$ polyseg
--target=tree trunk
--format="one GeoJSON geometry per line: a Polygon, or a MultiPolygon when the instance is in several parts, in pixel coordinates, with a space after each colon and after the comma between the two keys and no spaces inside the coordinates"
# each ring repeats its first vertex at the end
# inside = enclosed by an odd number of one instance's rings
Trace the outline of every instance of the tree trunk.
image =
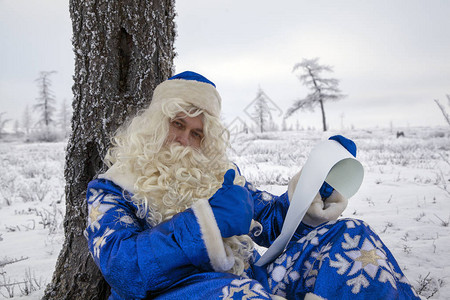
{"type": "Polygon", "coordinates": [[[323,126],[323,130],[324,132],[327,131],[326,121],[324,107],[323,100],[319,100],[321,109],[322,116],[323,126]]]}
{"type": "Polygon", "coordinates": [[[44,299],[106,299],[109,294],[109,288],[88,252],[87,242],[83,234],[87,221],[86,190],[88,182],[105,169],[102,159],[110,145],[110,138],[115,131],[128,117],[132,116],[140,109],[148,105],[156,85],[171,76],[173,60],[175,54],[173,46],[175,33],[173,0],[138,1],[102,0],[91,1],[81,0],[70,0],[70,11],[73,28],[73,44],[75,56],[74,92],[73,107],[72,133],[67,147],[65,173],[66,189],[65,241],[57,262],[52,281],[46,288],[44,299]]]}

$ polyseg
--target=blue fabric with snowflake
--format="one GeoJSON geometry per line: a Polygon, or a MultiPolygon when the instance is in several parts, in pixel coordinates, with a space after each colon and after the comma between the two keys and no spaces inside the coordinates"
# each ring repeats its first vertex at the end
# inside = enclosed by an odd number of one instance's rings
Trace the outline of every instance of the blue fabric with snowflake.
{"type": "MultiPolygon", "coordinates": [[[[153,227],[136,215],[137,207],[125,197],[128,193],[112,182],[104,179],[91,181],[88,187],[87,196],[89,217],[85,233],[91,254],[111,288],[111,299],[271,299],[271,295],[278,295],[290,299],[307,299],[311,294],[326,299],[418,299],[392,255],[379,238],[363,221],[348,219],[327,223],[315,228],[301,224],[287,250],[273,262],[261,268],[251,266],[243,276],[217,272],[212,269],[198,223],[191,208],[176,215],[170,220],[153,227]]],[[[252,238],[259,244],[268,248],[280,232],[289,204],[287,193],[277,196],[256,189],[248,182],[246,186],[252,194],[255,205],[255,219],[261,223],[264,229],[261,235],[252,238]]],[[[259,257],[255,250],[255,260],[259,257]]]]}

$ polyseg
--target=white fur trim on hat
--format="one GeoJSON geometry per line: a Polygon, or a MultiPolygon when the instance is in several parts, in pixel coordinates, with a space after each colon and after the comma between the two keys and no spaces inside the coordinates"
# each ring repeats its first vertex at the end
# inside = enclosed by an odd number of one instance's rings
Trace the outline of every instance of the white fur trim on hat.
{"type": "Polygon", "coordinates": [[[151,105],[161,104],[164,100],[177,98],[181,99],[197,107],[206,111],[213,116],[220,117],[221,105],[221,98],[215,87],[208,83],[193,80],[175,79],[167,80],[157,86],[154,91],[151,105]]]}
{"type": "Polygon", "coordinates": [[[192,208],[200,226],[203,241],[204,241],[210,261],[211,265],[216,272],[225,272],[231,269],[235,262],[231,249],[226,248],[221,235],[212,210],[207,200],[201,199],[196,202],[192,207],[192,208]]]}

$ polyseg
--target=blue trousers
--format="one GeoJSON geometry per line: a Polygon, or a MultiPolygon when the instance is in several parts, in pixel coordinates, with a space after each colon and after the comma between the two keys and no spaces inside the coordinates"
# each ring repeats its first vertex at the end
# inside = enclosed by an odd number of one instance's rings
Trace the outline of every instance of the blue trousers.
{"type": "Polygon", "coordinates": [[[188,277],[160,295],[157,299],[173,299],[177,298],[200,299],[271,299],[271,295],[276,295],[289,299],[303,299],[318,296],[327,299],[419,299],[390,252],[377,235],[363,221],[352,219],[342,219],[337,221],[326,223],[315,228],[311,228],[303,225],[294,241],[291,241],[286,250],[274,261],[263,267],[252,266],[247,272],[245,276],[237,276],[232,274],[215,272],[203,273],[188,277]]]}

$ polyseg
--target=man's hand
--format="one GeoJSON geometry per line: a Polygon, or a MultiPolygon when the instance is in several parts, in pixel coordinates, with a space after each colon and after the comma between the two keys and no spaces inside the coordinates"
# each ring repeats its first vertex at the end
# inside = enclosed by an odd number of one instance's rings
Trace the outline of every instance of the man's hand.
{"type": "Polygon", "coordinates": [[[231,169],[226,172],[224,177],[224,181],[222,186],[209,200],[210,205],[223,238],[232,237],[230,236],[247,234],[250,229],[251,222],[253,218],[253,214],[254,204],[250,193],[246,188],[233,184],[235,176],[235,171],[231,169]]]}

